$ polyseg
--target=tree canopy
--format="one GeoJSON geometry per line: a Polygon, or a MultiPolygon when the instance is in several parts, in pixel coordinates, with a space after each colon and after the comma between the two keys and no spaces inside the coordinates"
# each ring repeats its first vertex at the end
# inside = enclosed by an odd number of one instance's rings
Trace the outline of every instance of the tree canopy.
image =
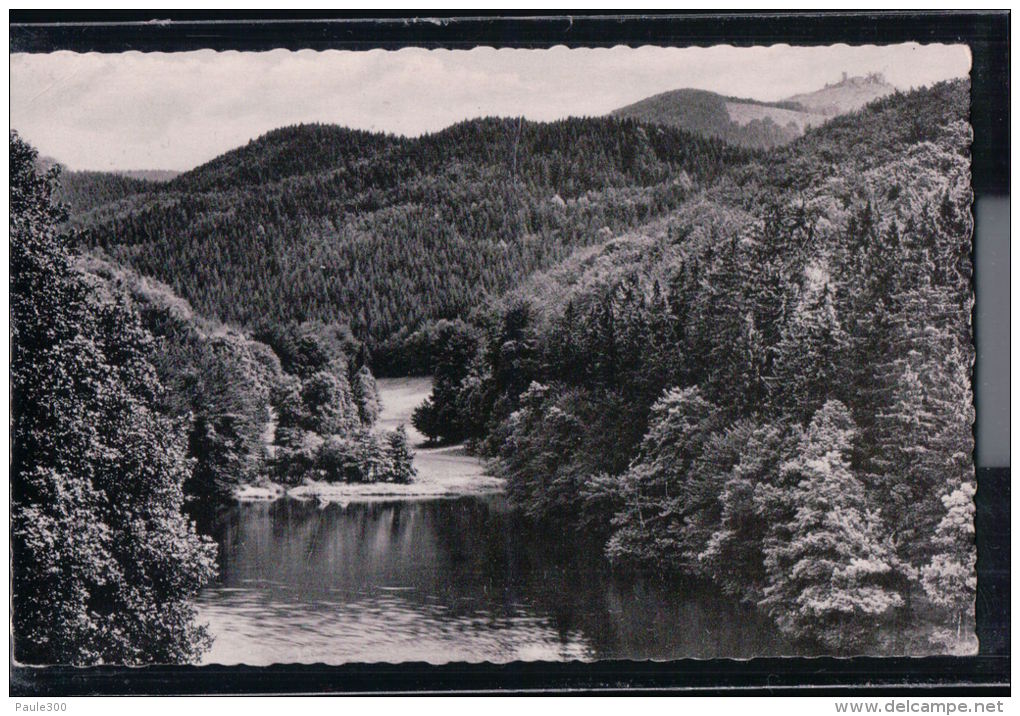
{"type": "Polygon", "coordinates": [[[161,410],[162,385],[148,355],[153,339],[132,309],[116,295],[106,292],[77,267],[53,228],[61,217],[53,202],[55,173],[40,174],[35,169],[36,153],[13,132],[10,138],[11,192],[12,462],[11,466],[14,657],[25,663],[179,663],[194,660],[208,644],[208,635],[196,622],[191,599],[215,572],[215,548],[183,514],[184,484],[189,475],[184,424],[161,410]]]}

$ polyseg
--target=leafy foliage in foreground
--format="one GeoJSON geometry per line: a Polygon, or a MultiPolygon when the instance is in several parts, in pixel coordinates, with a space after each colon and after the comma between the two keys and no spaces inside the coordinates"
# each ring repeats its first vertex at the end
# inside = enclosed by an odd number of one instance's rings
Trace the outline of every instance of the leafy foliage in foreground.
{"type": "Polygon", "coordinates": [[[973,648],[962,628],[973,619],[972,437],[969,144],[967,84],[955,82],[884,99],[830,123],[758,162],[734,168],[664,221],[578,254],[477,315],[477,321],[443,335],[435,391],[421,413],[419,428],[438,439],[470,438],[480,451],[496,458],[512,499],[549,529],[600,535],[615,562],[658,572],[701,574],[769,612],[785,632],[843,654],[879,649],[887,653],[973,648]]]}
{"type": "Polygon", "coordinates": [[[205,631],[196,624],[191,599],[215,571],[215,549],[182,514],[183,485],[189,474],[184,424],[159,409],[163,390],[150,359],[152,339],[133,310],[116,295],[106,292],[77,267],[53,230],[59,218],[52,203],[54,174],[36,174],[36,152],[12,133],[10,140],[11,187],[12,459],[11,463],[14,657],[23,663],[180,663],[195,659],[209,643],[205,631]]]}
{"type": "Polygon", "coordinates": [[[23,663],[186,663],[196,660],[210,643],[207,633],[195,622],[194,595],[215,574],[215,548],[183,514],[187,505],[197,513],[215,509],[239,487],[284,472],[295,481],[311,476],[350,481],[409,481],[415,475],[404,431],[381,435],[370,430],[380,410],[375,380],[363,362],[364,351],[346,328],[320,324],[283,325],[265,334],[272,347],[220,323],[200,317],[166,286],[95,255],[72,254],[55,228],[65,219],[55,200],[57,171],[39,175],[35,150],[11,134],[12,459],[12,526],[14,655],[23,663]],[[294,437],[322,445],[303,472],[295,473],[294,437]]]}

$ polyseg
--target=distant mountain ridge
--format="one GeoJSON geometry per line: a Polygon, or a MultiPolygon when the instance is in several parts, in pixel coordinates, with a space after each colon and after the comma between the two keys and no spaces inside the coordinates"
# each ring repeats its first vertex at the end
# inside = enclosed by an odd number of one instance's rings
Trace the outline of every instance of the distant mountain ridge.
{"type": "Polygon", "coordinates": [[[875,100],[895,92],[897,88],[887,82],[882,73],[872,73],[862,76],[848,77],[845,72],[839,82],[828,84],[822,89],[813,92],[794,95],[784,101],[799,105],[809,112],[820,114],[830,117],[854,111],[875,100]]]}
{"type": "Polygon", "coordinates": [[[39,171],[47,171],[54,167],[60,167],[60,178],[57,191],[57,198],[73,214],[81,214],[99,206],[122,200],[134,195],[147,192],[178,177],[183,172],[172,170],[114,170],[108,171],[70,170],[54,157],[40,155],[36,160],[36,165],[39,171]]]}
{"type": "Polygon", "coordinates": [[[84,213],[96,207],[124,200],[135,195],[148,193],[165,182],[133,176],[119,172],[70,171],[62,168],[57,191],[57,199],[67,207],[71,214],[79,214],[84,213]]]}
{"type": "Polygon", "coordinates": [[[147,169],[125,170],[74,170],[67,167],[59,160],[50,156],[40,155],[35,162],[40,171],[45,171],[55,166],[60,166],[63,175],[74,174],[89,175],[94,177],[103,176],[113,176],[158,183],[168,182],[184,172],[177,170],[147,169]]]}
{"type": "Polygon", "coordinates": [[[788,143],[800,136],[810,127],[821,125],[830,118],[856,110],[873,101],[897,91],[879,72],[850,78],[845,73],[840,81],[813,92],[798,94],[777,102],[770,102],[725,96],[711,91],[687,88],[662,93],[610,112],[612,116],[635,119],[639,121],[674,126],[706,136],[721,139],[735,145],[754,148],[770,148],[788,143]]]}
{"type": "Polygon", "coordinates": [[[167,182],[179,176],[182,172],[177,170],[141,169],[143,170],[113,170],[110,173],[133,179],[136,179],[158,183],[167,182]]]}

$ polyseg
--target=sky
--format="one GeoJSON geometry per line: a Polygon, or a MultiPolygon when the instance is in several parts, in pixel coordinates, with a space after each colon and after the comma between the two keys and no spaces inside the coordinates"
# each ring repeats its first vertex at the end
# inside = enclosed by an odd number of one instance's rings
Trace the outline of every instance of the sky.
{"type": "Polygon", "coordinates": [[[479,48],[468,50],[289,51],[85,54],[66,52],[10,55],[10,125],[41,151],[72,169],[113,170],[144,169],[187,170],[272,129],[303,122],[324,122],[412,136],[439,130],[461,120],[482,116],[522,116],[539,121],[602,114],[657,93],[687,87],[711,90],[726,95],[772,101],[819,88],[841,77],[881,71],[892,84],[903,90],[969,74],[971,58],[965,45],[922,45],[911,43],[891,46],[767,47],[738,48],[723,45],[706,48],[627,47],[576,49],[561,47],[539,50],[479,48]]]}

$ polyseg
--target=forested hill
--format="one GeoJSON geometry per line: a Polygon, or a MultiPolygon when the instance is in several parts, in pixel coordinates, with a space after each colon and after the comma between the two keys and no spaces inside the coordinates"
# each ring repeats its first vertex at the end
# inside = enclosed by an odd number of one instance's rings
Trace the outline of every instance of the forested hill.
{"type": "Polygon", "coordinates": [[[487,296],[498,294],[536,270],[553,265],[574,250],[676,208],[692,192],[752,155],[677,129],[644,127],[631,120],[600,118],[538,123],[512,119],[484,119],[464,122],[434,134],[410,140],[316,124],[277,130],[171,181],[72,218],[86,245],[103,247],[112,257],[169,284],[204,314],[243,324],[346,320],[358,336],[376,343],[400,329],[414,328],[431,319],[464,316],[487,296]]]}
{"type": "MultiPolygon", "coordinates": [[[[828,185],[848,198],[855,194],[859,197],[865,186],[884,166],[903,158],[904,151],[938,140],[951,125],[965,131],[969,110],[969,83],[963,79],[907,93],[895,93],[875,101],[856,111],[836,117],[788,146],[777,148],[759,161],[748,162],[734,169],[711,188],[713,197],[725,197],[726,201],[759,211],[771,196],[795,190],[803,191],[828,185]]],[[[896,195],[903,192],[915,194],[923,188],[902,175],[887,177],[888,190],[896,195]]]]}
{"type": "Polygon", "coordinates": [[[274,183],[291,177],[328,172],[355,172],[358,165],[373,164],[380,154],[406,147],[409,141],[401,138],[331,125],[312,124],[292,126],[274,130],[177,177],[173,184],[174,189],[196,192],[215,190],[226,190],[274,183]]]}
{"type": "Polygon", "coordinates": [[[819,113],[810,111],[796,103],[770,103],[725,96],[709,91],[688,88],[661,93],[613,111],[613,116],[630,118],[645,122],[679,127],[703,136],[715,137],[740,146],[768,148],[788,143],[802,134],[807,126],[822,124],[828,117],[819,113]]]}
{"type": "Polygon", "coordinates": [[[659,223],[582,251],[510,292],[472,324],[447,324],[440,336],[433,396],[415,414],[415,426],[438,439],[470,439],[508,481],[508,496],[550,532],[599,538],[612,561],[662,574],[702,575],[772,615],[785,633],[843,653],[972,652],[974,590],[971,294],[971,222],[969,87],[960,81],[883,99],[810,132],[790,145],[732,170],[659,223]]]}
{"type": "Polygon", "coordinates": [[[820,113],[827,116],[834,116],[856,110],[871,102],[896,92],[896,87],[887,82],[882,73],[872,73],[861,76],[848,77],[845,72],[841,81],[831,83],[816,91],[798,94],[786,98],[785,102],[799,104],[808,111],[820,113]]]}
{"type": "Polygon", "coordinates": [[[646,122],[680,127],[704,136],[718,137],[734,145],[765,148],[787,144],[803,134],[810,127],[817,127],[833,117],[859,109],[870,102],[895,92],[895,87],[887,83],[881,74],[871,74],[865,76],[847,77],[813,92],[799,94],[777,102],[766,102],[744,98],[730,97],[699,89],[682,89],[661,93],[613,111],[611,115],[631,118],[646,122]]]}

